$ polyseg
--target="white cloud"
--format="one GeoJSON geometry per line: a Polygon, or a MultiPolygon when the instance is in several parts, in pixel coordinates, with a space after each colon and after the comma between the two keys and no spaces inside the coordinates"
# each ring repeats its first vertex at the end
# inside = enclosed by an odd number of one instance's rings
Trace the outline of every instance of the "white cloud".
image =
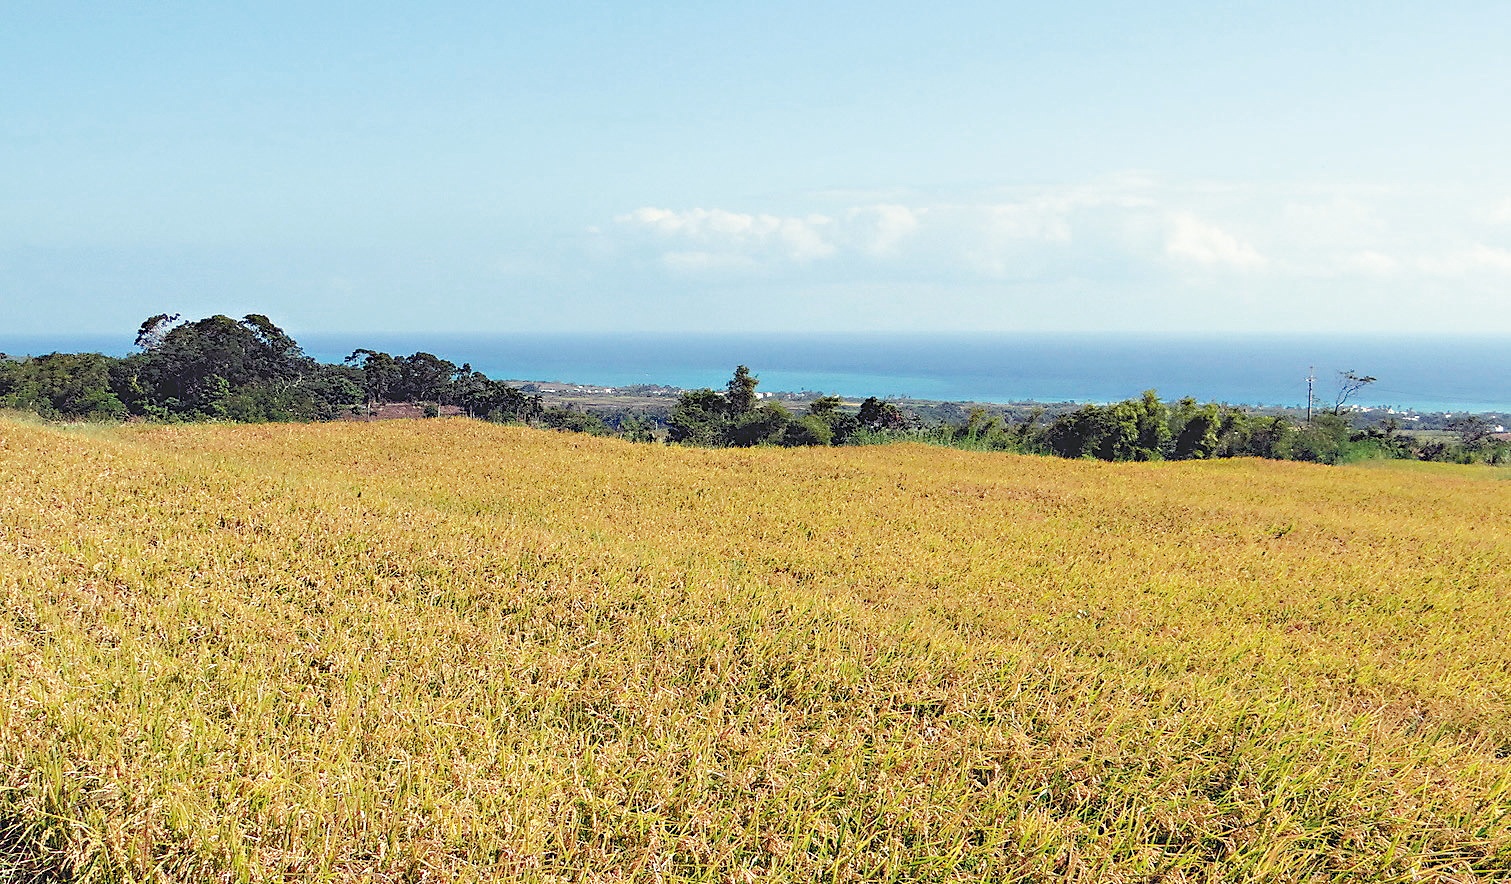
{"type": "Polygon", "coordinates": [[[1320,246],[1367,250],[1384,232],[1384,227],[1373,206],[1353,195],[1349,194],[1316,199],[1312,194],[1302,201],[1287,202],[1277,220],[1284,237],[1294,242],[1316,244],[1320,246]]]}
{"type": "Polygon", "coordinates": [[[798,260],[810,260],[828,257],[836,252],[836,248],[823,236],[822,229],[830,223],[830,219],[822,216],[811,216],[805,219],[782,219],[778,231],[779,238],[786,248],[790,256],[798,260]]]}
{"type": "Polygon", "coordinates": [[[885,256],[895,254],[900,244],[916,232],[920,225],[920,216],[926,213],[927,209],[914,210],[906,206],[895,204],[881,204],[849,209],[844,215],[845,220],[859,228],[861,247],[867,252],[876,256],[885,256]]]}
{"type": "Polygon", "coordinates": [[[813,194],[771,213],[741,211],[739,206],[685,209],[646,207],[625,214],[586,241],[611,243],[605,261],[629,261],[658,275],[655,283],[675,292],[667,277],[695,280],[702,287],[759,279],[771,297],[796,313],[818,309],[805,300],[813,292],[909,292],[877,306],[893,325],[931,317],[945,303],[959,314],[991,314],[999,324],[1052,324],[1071,305],[1107,324],[1134,322],[1173,328],[1204,324],[1257,329],[1294,328],[1297,316],[1374,317],[1375,328],[1457,328],[1455,317],[1502,301],[1511,275],[1511,201],[1477,191],[1354,185],[1170,182],[1139,175],[1062,185],[1005,187],[935,194],[903,189],[813,194]],[[1134,302],[1150,312],[1132,312],[1134,302]]]}
{"type": "Polygon", "coordinates": [[[1446,254],[1426,257],[1418,261],[1418,267],[1429,275],[1449,277],[1462,277],[1489,274],[1498,275],[1511,273],[1511,251],[1476,242],[1474,246],[1446,254]]]}
{"type": "Polygon", "coordinates": [[[699,251],[711,255],[721,254],[744,255],[753,259],[756,252],[773,252],[790,260],[809,261],[827,257],[835,253],[836,247],[825,238],[823,231],[832,221],[828,217],[817,214],[799,218],[732,212],[727,210],[697,208],[681,211],[652,207],[643,207],[616,218],[620,223],[640,228],[670,239],[692,242],[705,246],[699,251]]]}
{"type": "Polygon", "coordinates": [[[1390,256],[1377,251],[1365,250],[1344,256],[1339,263],[1344,271],[1368,276],[1383,277],[1396,274],[1401,268],[1400,262],[1390,256]]]}
{"type": "Polygon", "coordinates": [[[1257,250],[1213,224],[1201,220],[1189,212],[1177,212],[1170,218],[1170,228],[1165,247],[1167,254],[1173,258],[1205,265],[1225,265],[1243,269],[1254,269],[1264,265],[1267,261],[1257,250]]]}
{"type": "Polygon", "coordinates": [[[1068,256],[1067,248],[1076,239],[1071,214],[1075,207],[1073,201],[1056,197],[1030,196],[1019,200],[945,206],[936,213],[943,222],[936,234],[943,246],[954,251],[959,261],[979,275],[991,279],[1028,279],[1055,272],[1049,268],[1065,261],[1068,256]]]}
{"type": "Polygon", "coordinates": [[[1063,203],[1036,201],[1028,203],[1002,204],[989,207],[986,212],[986,223],[989,236],[995,239],[1022,240],[1040,240],[1053,243],[1069,243],[1073,237],[1068,215],[1069,206],[1063,203]]]}
{"type": "Polygon", "coordinates": [[[1471,257],[1482,267],[1499,272],[1511,272],[1511,252],[1505,249],[1486,246],[1478,243],[1470,252],[1471,257]]]}
{"type": "Polygon", "coordinates": [[[756,261],[747,255],[701,251],[671,251],[660,256],[662,264],[673,271],[689,273],[716,271],[749,269],[757,266],[756,261]]]}
{"type": "MultiPolygon", "coordinates": [[[[734,208],[640,208],[620,216],[594,240],[611,242],[610,259],[639,253],[667,272],[750,274],[816,283],[953,285],[1010,283],[1037,286],[1209,286],[1216,271],[1249,273],[1245,284],[1259,301],[1302,288],[1321,282],[1407,305],[1420,296],[1423,279],[1463,279],[1483,288],[1511,274],[1511,251],[1482,194],[1356,186],[1169,183],[1140,175],[1058,186],[999,188],[945,198],[900,189],[878,193],[827,192],[810,197],[800,211],[779,214],[740,211],[734,208]]],[[[1511,220],[1511,199],[1495,211],[1511,220]]]]}

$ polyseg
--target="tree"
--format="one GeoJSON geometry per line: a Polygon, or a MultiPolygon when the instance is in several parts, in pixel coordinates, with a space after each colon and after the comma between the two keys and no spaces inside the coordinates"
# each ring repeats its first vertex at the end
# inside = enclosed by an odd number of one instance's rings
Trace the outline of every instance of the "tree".
{"type": "Polygon", "coordinates": [[[362,375],[360,370],[352,366],[319,364],[315,370],[301,379],[300,391],[308,397],[309,407],[308,416],[318,420],[332,420],[340,415],[353,412],[365,398],[365,393],[361,385],[362,375]]]}
{"type": "Polygon", "coordinates": [[[1137,460],[1160,460],[1163,456],[1163,451],[1170,437],[1168,409],[1159,399],[1155,390],[1151,389],[1144,391],[1139,400],[1128,400],[1134,413],[1137,430],[1137,442],[1131,458],[1137,460]]]}
{"type": "Polygon", "coordinates": [[[357,349],[343,361],[350,365],[360,363],[362,389],[366,396],[368,409],[375,409],[388,401],[389,394],[400,385],[402,378],[402,369],[395,358],[389,354],[367,349],[357,349]]]}
{"type": "Polygon", "coordinates": [[[833,414],[837,413],[843,402],[840,397],[831,395],[819,396],[808,405],[808,414],[816,417],[825,418],[833,414]]]}
{"type": "Polygon", "coordinates": [[[1294,436],[1289,453],[1292,459],[1336,465],[1346,457],[1350,429],[1346,419],[1338,414],[1325,412],[1315,416],[1313,422],[1294,436]]]}
{"type": "Polygon", "coordinates": [[[825,446],[834,443],[834,430],[823,418],[810,414],[788,422],[780,436],[780,444],[790,447],[805,446],[825,446]]]}
{"type": "Polygon", "coordinates": [[[1253,437],[1254,424],[1243,410],[1223,404],[1219,410],[1219,418],[1216,433],[1218,444],[1215,454],[1218,457],[1233,457],[1251,453],[1248,449],[1253,437]]]}
{"type": "Polygon", "coordinates": [[[210,415],[221,407],[226,396],[249,396],[271,407],[273,413],[301,416],[292,387],[314,369],[315,362],[304,355],[296,343],[263,315],[251,314],[239,321],[220,315],[174,326],[175,318],[163,313],[143,323],[137,339],[145,349],[134,364],[137,385],[148,406],[181,416],[210,415]]]}
{"type": "Polygon", "coordinates": [[[528,422],[541,416],[545,410],[540,395],[527,395],[523,390],[490,379],[483,385],[478,399],[471,405],[473,412],[493,422],[528,422]]]}
{"type": "Polygon", "coordinates": [[[1248,433],[1245,446],[1239,453],[1272,459],[1291,459],[1293,452],[1293,443],[1296,436],[1296,428],[1285,416],[1275,416],[1261,421],[1248,433]]]}
{"type": "Polygon", "coordinates": [[[857,418],[864,428],[874,431],[906,429],[907,425],[907,418],[895,404],[883,401],[873,396],[862,401],[857,418]]]}
{"type": "Polygon", "coordinates": [[[1493,435],[1495,429],[1483,417],[1467,414],[1449,421],[1447,427],[1458,435],[1461,446],[1468,451],[1477,451],[1487,443],[1493,435]]]}
{"type": "Polygon", "coordinates": [[[165,314],[154,315],[140,324],[135,341],[135,346],[144,351],[151,351],[157,349],[162,343],[167,334],[180,321],[180,314],[165,314]]]}
{"type": "Polygon", "coordinates": [[[765,444],[778,444],[792,417],[789,411],[779,403],[772,403],[744,414],[730,421],[726,433],[726,444],[743,447],[747,447],[765,444]]]}
{"type": "Polygon", "coordinates": [[[728,422],[725,398],[713,389],[705,389],[683,392],[679,397],[668,424],[668,438],[673,443],[712,446],[724,444],[725,428],[728,422]]]}
{"type": "Polygon", "coordinates": [[[1102,410],[1101,435],[1093,454],[1100,459],[1112,461],[1153,459],[1149,457],[1139,457],[1140,423],[1141,412],[1132,400],[1126,400],[1102,410]]]}
{"type": "Polygon", "coordinates": [[[1352,370],[1339,372],[1340,379],[1333,414],[1341,414],[1345,403],[1356,393],[1368,385],[1374,383],[1377,379],[1372,376],[1361,375],[1352,370]]]}
{"type": "Polygon", "coordinates": [[[120,419],[126,415],[126,405],[112,392],[110,371],[115,359],[96,353],[53,353],[16,362],[4,361],[0,366],[0,406],[33,410],[45,417],[83,418],[90,420],[120,419]]]}
{"type": "Polygon", "coordinates": [[[1059,457],[1076,458],[1098,456],[1102,441],[1108,430],[1107,409],[1094,405],[1087,405],[1069,414],[1063,415],[1051,423],[1045,434],[1046,442],[1051,452],[1059,457]]]}
{"type": "Polygon", "coordinates": [[[1035,406],[1030,412],[1027,417],[1012,428],[1011,434],[1013,446],[1021,452],[1028,452],[1042,449],[1043,434],[1037,423],[1043,416],[1046,410],[1041,406],[1035,406]]]}
{"type": "Polygon", "coordinates": [[[1144,461],[1161,459],[1170,435],[1168,411],[1152,389],[1137,400],[1127,400],[1108,406],[1088,405],[1053,422],[1044,436],[1053,453],[1066,457],[1092,457],[1111,461],[1134,460],[1144,461]]]}
{"type": "Polygon", "coordinates": [[[456,365],[427,352],[418,352],[410,356],[397,359],[400,370],[400,387],[405,399],[422,402],[428,400],[439,406],[449,391],[458,369],[456,365]]]}
{"type": "Polygon", "coordinates": [[[1191,397],[1185,397],[1176,404],[1172,420],[1173,444],[1170,452],[1171,458],[1179,460],[1208,458],[1214,456],[1218,451],[1221,420],[1215,403],[1199,407],[1191,397]]]}
{"type": "Polygon", "coordinates": [[[486,393],[489,380],[485,375],[474,371],[469,363],[463,363],[456,371],[451,381],[452,393],[455,404],[462,408],[469,417],[477,417],[475,407],[486,393]]]}
{"type": "Polygon", "coordinates": [[[652,443],[656,442],[655,425],[648,417],[641,415],[631,415],[621,420],[618,429],[619,434],[628,441],[639,443],[652,443]]]}
{"type": "Polygon", "coordinates": [[[314,360],[306,356],[295,340],[262,314],[247,314],[239,323],[250,332],[253,343],[248,355],[249,371],[264,383],[293,382],[313,372],[316,365],[314,360]]]}
{"type": "MultiPolygon", "coordinates": [[[[818,434],[823,437],[823,442],[805,442],[800,444],[845,444],[860,427],[860,421],[856,416],[840,410],[843,401],[838,396],[821,396],[809,404],[807,417],[823,425],[825,431],[818,434]]],[[[791,437],[794,429],[790,426],[785,435],[791,437]]],[[[805,431],[799,431],[800,436],[805,431]]]]}
{"type": "Polygon", "coordinates": [[[540,418],[545,426],[558,430],[595,435],[609,435],[612,431],[599,416],[590,413],[565,407],[552,407],[544,410],[540,418]]]}
{"type": "Polygon", "coordinates": [[[725,396],[727,412],[732,419],[736,419],[753,411],[757,400],[756,389],[759,380],[751,375],[748,367],[742,364],[737,366],[731,379],[726,386],[725,396]]]}

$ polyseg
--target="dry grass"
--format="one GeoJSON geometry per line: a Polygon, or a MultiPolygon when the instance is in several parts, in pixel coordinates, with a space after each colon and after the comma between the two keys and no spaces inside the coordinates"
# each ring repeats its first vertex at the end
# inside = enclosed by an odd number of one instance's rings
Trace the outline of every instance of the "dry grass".
{"type": "Polygon", "coordinates": [[[906,447],[722,451],[669,449],[456,421],[313,426],[137,427],[76,432],[0,420],[0,880],[616,880],[659,881],[1292,880],[1463,881],[1511,876],[1511,643],[1503,639],[1511,593],[1511,493],[1488,469],[1334,468],[1267,462],[1112,465],[906,447]]]}

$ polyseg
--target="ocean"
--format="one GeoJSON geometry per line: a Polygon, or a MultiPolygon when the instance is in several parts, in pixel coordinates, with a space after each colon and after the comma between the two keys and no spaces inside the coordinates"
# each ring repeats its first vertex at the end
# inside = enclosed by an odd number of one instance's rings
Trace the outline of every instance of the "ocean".
{"type": "MultiPolygon", "coordinates": [[[[1317,402],[1330,406],[1338,390],[1338,372],[1350,370],[1378,378],[1351,400],[1356,404],[1431,412],[1511,412],[1511,338],[1252,335],[1197,336],[1086,334],[437,334],[296,333],[306,353],[324,362],[338,362],[359,346],[402,355],[423,350],[503,380],[567,382],[594,385],[661,384],[685,388],[722,387],[737,364],[749,365],[764,391],[816,391],[845,395],[990,402],[1108,402],[1136,396],[1152,387],[1167,401],[1189,395],[1199,400],[1258,405],[1305,405],[1308,371],[1314,372],[1317,402]]],[[[8,337],[0,332],[0,351],[13,354],[91,350],[121,355],[131,350],[130,338],[79,337],[8,337]]]]}

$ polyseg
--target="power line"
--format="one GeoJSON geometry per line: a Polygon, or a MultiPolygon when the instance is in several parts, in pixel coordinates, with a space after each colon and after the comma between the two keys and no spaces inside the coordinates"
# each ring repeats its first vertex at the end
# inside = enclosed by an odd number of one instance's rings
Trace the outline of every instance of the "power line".
{"type": "Polygon", "coordinates": [[[1484,397],[1470,397],[1431,393],[1424,393],[1413,391],[1404,391],[1381,388],[1374,388],[1374,392],[1425,399],[1472,403],[1481,403],[1485,401],[1484,397]]]}

